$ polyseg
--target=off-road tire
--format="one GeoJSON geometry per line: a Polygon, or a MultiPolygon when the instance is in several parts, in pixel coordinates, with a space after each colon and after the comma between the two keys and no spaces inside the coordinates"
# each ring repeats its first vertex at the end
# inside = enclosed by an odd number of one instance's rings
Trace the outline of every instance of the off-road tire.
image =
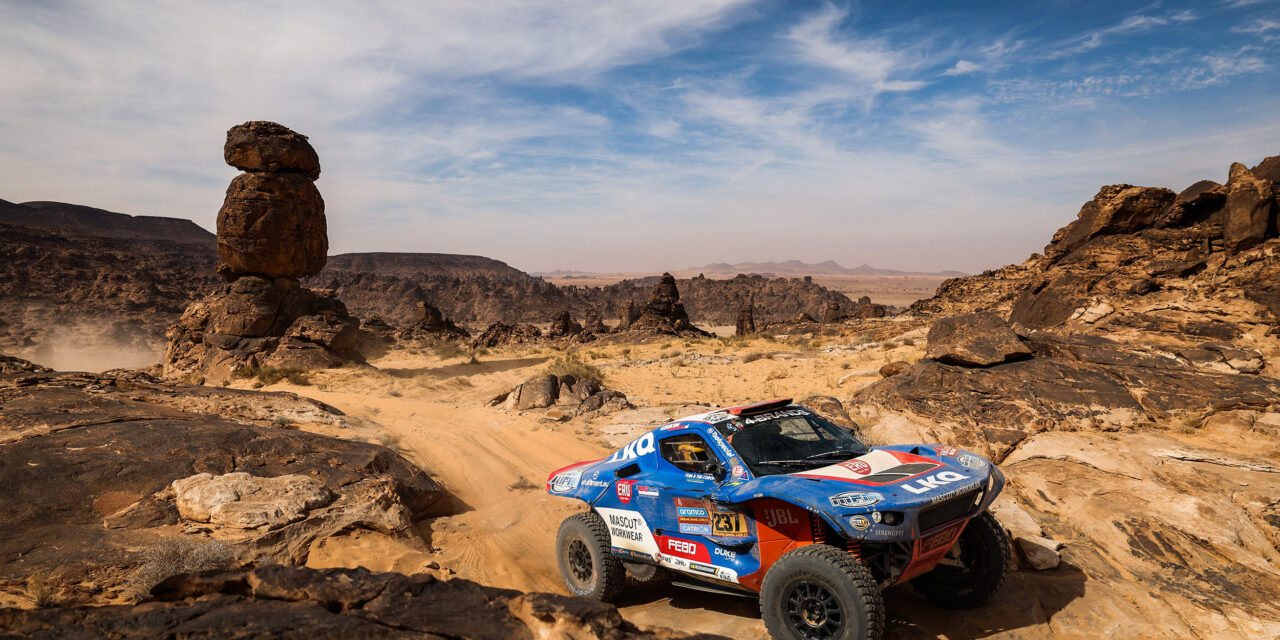
{"type": "Polygon", "coordinates": [[[767,572],[760,592],[760,608],[766,627],[774,640],[880,640],[884,631],[885,615],[883,600],[875,580],[865,566],[847,552],[831,546],[814,543],[784,554],[767,572]],[[833,614],[839,617],[838,624],[833,624],[833,614]]]}
{"type": "Polygon", "coordinates": [[[993,597],[1001,585],[1008,570],[1011,554],[1011,544],[1004,529],[988,511],[970,520],[958,541],[963,556],[967,556],[968,570],[962,570],[956,567],[941,565],[911,580],[913,588],[936,606],[954,609],[970,609],[984,604],[993,597]]]}
{"type": "Polygon", "coordinates": [[[567,588],[572,594],[609,602],[616,596],[626,580],[626,573],[621,561],[612,554],[608,527],[602,518],[594,512],[585,512],[565,519],[559,529],[557,537],[557,558],[560,571],[567,588]]]}
{"type": "Polygon", "coordinates": [[[648,586],[661,585],[670,581],[671,575],[667,569],[656,565],[641,563],[624,562],[623,563],[627,575],[631,582],[637,585],[648,586]]]}

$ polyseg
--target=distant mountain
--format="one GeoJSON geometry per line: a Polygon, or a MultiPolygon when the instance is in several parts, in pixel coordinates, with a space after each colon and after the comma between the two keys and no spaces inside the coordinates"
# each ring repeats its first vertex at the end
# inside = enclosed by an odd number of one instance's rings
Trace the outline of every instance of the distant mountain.
{"type": "Polygon", "coordinates": [[[917,272],[878,268],[865,264],[852,268],[847,268],[831,260],[818,263],[807,263],[797,260],[789,260],[781,262],[749,262],[730,264],[722,262],[709,264],[702,267],[691,267],[685,272],[698,272],[706,274],[725,275],[748,274],[753,273],[787,275],[852,275],[875,276],[930,276],[957,277],[969,275],[960,271],[917,272]]]}
{"type": "Polygon", "coordinates": [[[216,236],[188,219],[151,216],[134,216],[81,205],[44,201],[35,201],[18,204],[0,200],[0,223],[73,235],[82,235],[103,238],[158,240],[186,244],[213,244],[216,236]]]}

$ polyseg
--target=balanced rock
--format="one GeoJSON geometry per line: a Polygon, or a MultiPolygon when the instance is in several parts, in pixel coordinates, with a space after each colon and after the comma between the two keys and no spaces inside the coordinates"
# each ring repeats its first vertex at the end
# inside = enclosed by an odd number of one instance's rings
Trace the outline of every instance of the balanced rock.
{"type": "Polygon", "coordinates": [[[746,305],[739,311],[736,324],[735,335],[740,336],[750,335],[756,333],[756,329],[753,316],[753,310],[751,305],[746,305]]]}
{"type": "Polygon", "coordinates": [[[301,173],[312,180],[318,179],[321,171],[318,156],[305,135],[299,134],[277,123],[266,121],[249,121],[228,130],[224,151],[224,158],[227,164],[246,172],[270,172],[274,173],[293,172],[301,173]]]}
{"type": "Polygon", "coordinates": [[[297,173],[245,173],[233,178],[217,220],[219,255],[233,277],[244,275],[299,278],[317,273],[323,268],[327,257],[327,235],[323,198],[309,178],[297,173]]]}
{"type": "Polygon", "coordinates": [[[985,367],[1031,356],[1032,352],[1003,320],[988,312],[980,312],[937,320],[928,331],[926,357],[950,364],[985,367]]]}

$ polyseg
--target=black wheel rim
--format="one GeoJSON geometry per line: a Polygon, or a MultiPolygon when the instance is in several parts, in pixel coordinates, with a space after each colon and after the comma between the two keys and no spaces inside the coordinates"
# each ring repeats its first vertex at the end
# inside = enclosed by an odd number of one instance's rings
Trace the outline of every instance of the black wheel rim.
{"type": "Polygon", "coordinates": [[[594,568],[590,552],[584,541],[580,539],[574,539],[568,544],[567,553],[568,565],[573,578],[579,587],[585,590],[591,586],[594,580],[594,568]]]}
{"type": "Polygon", "coordinates": [[[964,594],[972,591],[977,583],[981,581],[985,573],[979,555],[983,549],[981,542],[967,529],[960,537],[945,558],[949,563],[936,567],[931,573],[935,581],[942,583],[958,594],[964,594]]]}
{"type": "Polygon", "coordinates": [[[843,630],[845,619],[845,612],[835,594],[823,584],[807,580],[794,583],[786,591],[784,597],[786,619],[797,636],[805,640],[827,640],[840,637],[843,630]]]}

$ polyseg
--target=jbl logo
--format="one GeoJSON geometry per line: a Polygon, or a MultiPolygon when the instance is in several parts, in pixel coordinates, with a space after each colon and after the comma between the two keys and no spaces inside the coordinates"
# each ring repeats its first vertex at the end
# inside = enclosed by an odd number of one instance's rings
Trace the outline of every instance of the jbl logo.
{"type": "Polygon", "coordinates": [[[762,519],[767,526],[774,528],[780,525],[789,524],[799,524],[799,521],[792,510],[784,508],[765,509],[762,514],[762,519]]]}

